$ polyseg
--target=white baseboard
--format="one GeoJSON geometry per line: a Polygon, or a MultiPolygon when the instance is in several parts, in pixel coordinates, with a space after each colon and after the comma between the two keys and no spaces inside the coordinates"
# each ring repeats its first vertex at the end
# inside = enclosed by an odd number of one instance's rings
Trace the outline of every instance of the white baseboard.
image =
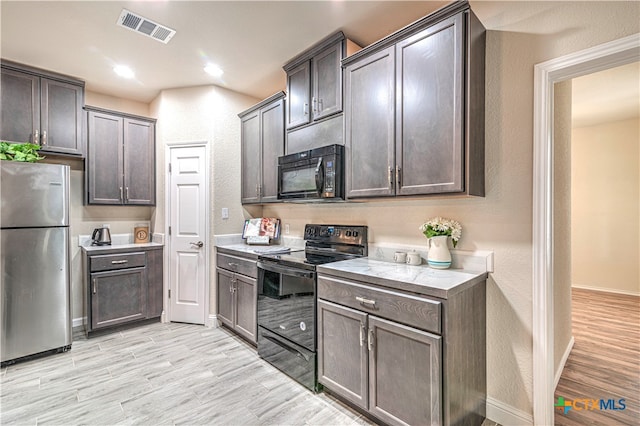
{"type": "Polygon", "coordinates": [[[83,327],[86,323],[87,318],[85,317],[82,317],[78,318],[74,318],[72,321],[72,328],[83,327]]]}
{"type": "Polygon", "coordinates": [[[516,408],[490,397],[487,397],[486,406],[486,417],[490,420],[505,426],[516,426],[533,425],[533,418],[532,414],[524,412],[516,408]]]}
{"type": "Polygon", "coordinates": [[[581,285],[575,285],[575,284],[570,287],[585,290],[590,290],[594,291],[611,293],[618,294],[634,296],[639,297],[640,293],[624,290],[605,288],[589,286],[581,285]]]}
{"type": "Polygon", "coordinates": [[[563,355],[558,368],[555,374],[554,387],[554,391],[556,389],[562,374],[564,368],[571,351],[574,345],[575,341],[574,337],[572,336],[563,355]]]}
{"type": "Polygon", "coordinates": [[[205,325],[210,328],[218,328],[220,325],[216,314],[210,314],[205,325]]]}

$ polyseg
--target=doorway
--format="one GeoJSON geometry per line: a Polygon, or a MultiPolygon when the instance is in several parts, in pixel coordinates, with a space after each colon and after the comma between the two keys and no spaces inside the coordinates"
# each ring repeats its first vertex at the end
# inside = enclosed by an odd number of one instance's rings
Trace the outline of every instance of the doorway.
{"type": "Polygon", "coordinates": [[[553,104],[555,83],[640,60],[640,37],[634,35],[536,65],[534,72],[534,153],[533,230],[533,403],[534,424],[554,425],[554,386],[554,289],[553,284],[554,260],[553,198],[553,104]]]}
{"type": "Polygon", "coordinates": [[[209,188],[207,147],[206,143],[198,144],[168,146],[167,189],[167,209],[169,265],[168,280],[169,288],[167,305],[169,309],[168,320],[174,322],[181,322],[205,325],[209,309],[209,199],[209,188]]]}

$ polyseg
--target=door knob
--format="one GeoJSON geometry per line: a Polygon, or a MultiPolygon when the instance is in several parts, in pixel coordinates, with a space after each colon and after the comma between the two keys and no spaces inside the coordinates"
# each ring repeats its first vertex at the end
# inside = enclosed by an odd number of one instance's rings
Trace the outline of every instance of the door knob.
{"type": "Polygon", "coordinates": [[[204,244],[202,241],[197,241],[199,242],[190,242],[191,245],[196,246],[199,248],[202,248],[204,244]]]}

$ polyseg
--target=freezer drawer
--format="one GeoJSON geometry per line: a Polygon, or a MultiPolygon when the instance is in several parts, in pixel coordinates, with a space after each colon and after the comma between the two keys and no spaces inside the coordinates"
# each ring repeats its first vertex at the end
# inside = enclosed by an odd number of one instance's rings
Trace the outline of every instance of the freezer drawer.
{"type": "Polygon", "coordinates": [[[51,228],[2,229],[1,237],[2,260],[1,303],[1,358],[2,362],[71,345],[72,338],[70,298],[69,244],[68,227],[51,228]]]}

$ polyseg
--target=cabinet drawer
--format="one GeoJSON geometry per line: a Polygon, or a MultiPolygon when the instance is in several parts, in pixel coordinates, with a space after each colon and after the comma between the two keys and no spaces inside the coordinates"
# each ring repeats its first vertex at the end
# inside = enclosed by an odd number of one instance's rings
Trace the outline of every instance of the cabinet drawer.
{"type": "Polygon", "coordinates": [[[414,295],[368,286],[335,278],[319,275],[318,280],[318,288],[317,293],[319,298],[346,306],[384,318],[402,323],[439,334],[441,333],[441,302],[414,295]]]}
{"type": "Polygon", "coordinates": [[[245,259],[231,255],[223,254],[218,253],[217,256],[217,267],[224,269],[244,275],[255,278],[257,278],[257,262],[254,260],[245,259]]]}
{"type": "Polygon", "coordinates": [[[144,252],[135,252],[133,253],[127,253],[91,256],[90,259],[90,272],[95,272],[129,268],[138,267],[146,267],[146,256],[144,252]]]}

